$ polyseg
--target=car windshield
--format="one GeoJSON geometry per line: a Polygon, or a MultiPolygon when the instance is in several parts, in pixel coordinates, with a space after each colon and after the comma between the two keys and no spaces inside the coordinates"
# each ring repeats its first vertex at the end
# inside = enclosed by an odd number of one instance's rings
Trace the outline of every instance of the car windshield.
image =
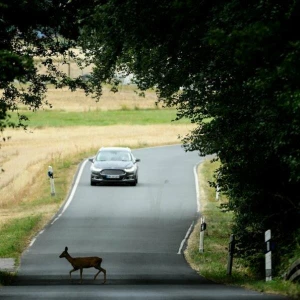
{"type": "Polygon", "coordinates": [[[100,151],[96,159],[98,161],[130,161],[131,159],[130,155],[128,152],[122,151],[100,151]]]}

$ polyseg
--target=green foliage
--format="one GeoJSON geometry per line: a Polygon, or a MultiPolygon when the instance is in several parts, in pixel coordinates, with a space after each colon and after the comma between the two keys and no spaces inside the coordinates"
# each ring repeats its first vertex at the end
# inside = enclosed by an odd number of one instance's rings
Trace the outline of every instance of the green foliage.
{"type": "Polygon", "coordinates": [[[139,88],[146,89],[155,86],[164,104],[178,107],[177,118],[186,117],[199,126],[183,140],[187,151],[197,150],[203,155],[215,153],[222,164],[215,179],[221,190],[230,200],[226,208],[235,214],[234,232],[238,238],[238,255],[247,258],[251,267],[263,276],[264,250],[263,238],[265,230],[271,229],[273,238],[276,243],[275,262],[279,261],[279,253],[294,246],[294,234],[300,226],[299,209],[300,150],[299,145],[300,126],[299,35],[294,29],[299,27],[300,1],[257,0],[245,1],[232,0],[228,1],[135,1],[131,0],[123,1],[111,0],[95,7],[95,12],[83,26],[80,43],[95,60],[95,76],[101,79],[114,81],[115,71],[134,74],[139,88]],[[210,122],[203,121],[212,118],[210,122]]]}
{"type": "MultiPolygon", "coordinates": [[[[90,5],[88,0],[83,3],[78,3],[74,1],[48,1],[44,0],[40,1],[1,1],[0,44],[0,88],[2,91],[0,98],[0,132],[6,127],[26,127],[23,121],[27,118],[20,114],[17,122],[11,122],[9,112],[12,111],[18,111],[18,104],[24,104],[30,109],[34,111],[40,108],[45,100],[45,94],[47,90],[47,83],[53,83],[57,89],[67,86],[72,90],[79,88],[84,89],[87,94],[92,93],[90,84],[79,78],[72,79],[66,74],[59,69],[59,64],[66,65],[70,58],[77,61],[82,67],[86,66],[77,56],[72,49],[76,46],[76,42],[79,32],[79,22],[80,16],[75,13],[79,7],[83,8],[90,5]],[[35,64],[35,58],[39,58],[40,64],[44,66],[47,70],[45,74],[41,74],[35,64]],[[19,83],[17,88],[15,82],[19,83]]],[[[96,98],[100,96],[102,88],[98,86],[94,88],[96,98]]]]}

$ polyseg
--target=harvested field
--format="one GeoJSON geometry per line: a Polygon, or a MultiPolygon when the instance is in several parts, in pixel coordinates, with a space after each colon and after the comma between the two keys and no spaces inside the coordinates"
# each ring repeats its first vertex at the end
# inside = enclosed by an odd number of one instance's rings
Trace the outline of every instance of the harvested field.
{"type": "Polygon", "coordinates": [[[134,91],[132,87],[128,86],[120,86],[119,92],[115,93],[111,92],[108,87],[103,87],[103,94],[100,101],[96,102],[90,95],[86,97],[83,91],[76,91],[75,93],[71,93],[68,89],[59,90],[53,89],[49,89],[47,96],[47,100],[52,105],[54,110],[71,111],[82,111],[82,112],[94,110],[109,110],[128,109],[151,108],[161,107],[162,104],[156,105],[157,98],[156,94],[152,91],[145,92],[145,97],[141,97],[134,91]]]}
{"type": "MultiPolygon", "coordinates": [[[[30,201],[32,194],[31,189],[39,189],[39,181],[48,179],[46,166],[51,165],[53,160],[58,158],[63,159],[71,155],[77,155],[84,152],[94,153],[100,146],[128,146],[134,148],[180,143],[179,135],[184,136],[195,127],[190,124],[168,124],[166,125],[130,125],[63,127],[58,129],[53,127],[35,128],[29,128],[26,132],[22,129],[14,130],[8,129],[4,132],[5,136],[12,136],[9,140],[1,144],[0,155],[0,165],[4,170],[0,175],[0,223],[13,216],[11,209],[20,203],[30,201]]],[[[92,98],[86,98],[82,92],[75,92],[50,90],[47,99],[53,106],[54,110],[79,111],[85,111],[97,109],[105,110],[120,109],[130,109],[155,107],[156,96],[153,92],[144,98],[138,97],[133,91],[125,89],[114,95],[106,89],[102,99],[97,103],[92,98]]]]}

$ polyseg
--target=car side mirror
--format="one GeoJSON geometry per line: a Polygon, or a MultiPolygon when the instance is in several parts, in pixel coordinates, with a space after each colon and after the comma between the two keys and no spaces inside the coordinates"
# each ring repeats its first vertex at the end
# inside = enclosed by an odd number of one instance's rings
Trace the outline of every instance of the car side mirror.
{"type": "Polygon", "coordinates": [[[140,162],[140,159],[136,158],[138,159],[135,159],[135,162],[140,162]]]}
{"type": "Polygon", "coordinates": [[[94,162],[95,157],[91,157],[87,159],[91,162],[94,162]]]}

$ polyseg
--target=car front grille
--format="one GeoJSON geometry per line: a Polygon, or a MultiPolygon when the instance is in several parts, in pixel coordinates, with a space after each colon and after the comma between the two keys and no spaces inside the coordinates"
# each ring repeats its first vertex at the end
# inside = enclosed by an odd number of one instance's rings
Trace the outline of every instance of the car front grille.
{"type": "Polygon", "coordinates": [[[125,172],[123,170],[117,169],[105,169],[101,171],[101,175],[103,176],[110,175],[121,175],[119,176],[125,175],[125,172]]]}

